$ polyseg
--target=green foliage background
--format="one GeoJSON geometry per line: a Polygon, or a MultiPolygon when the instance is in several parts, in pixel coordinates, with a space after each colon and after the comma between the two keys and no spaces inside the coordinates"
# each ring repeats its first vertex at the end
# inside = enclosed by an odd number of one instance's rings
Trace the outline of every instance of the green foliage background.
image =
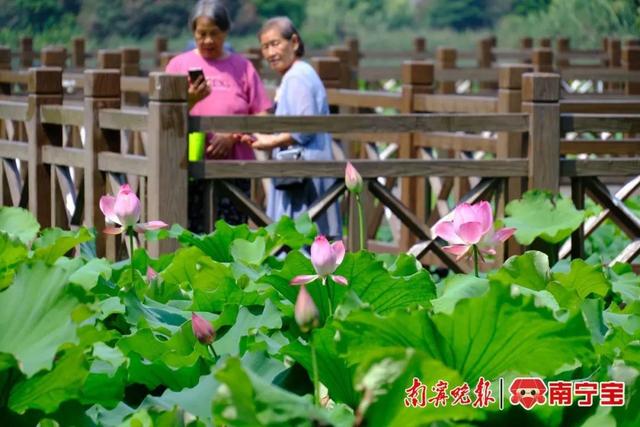
{"type": "MultiPolygon", "coordinates": [[[[570,36],[578,47],[598,47],[600,38],[606,35],[623,37],[640,36],[638,14],[640,3],[636,0],[342,0],[307,1],[302,0],[225,0],[233,18],[232,41],[240,49],[255,44],[255,33],[263,19],[278,15],[289,15],[301,30],[307,44],[312,48],[338,42],[346,36],[359,36],[364,47],[388,48],[402,46],[408,48],[414,35],[422,35],[428,38],[430,46],[446,44],[458,48],[473,47],[476,37],[493,32],[497,35],[502,45],[515,45],[521,36],[570,36]]],[[[190,37],[187,26],[188,16],[194,1],[152,0],[0,0],[0,43],[16,48],[21,35],[33,35],[36,48],[53,43],[68,44],[71,37],[81,35],[90,41],[89,48],[126,45],[150,46],[154,35],[163,35],[171,38],[171,49],[179,50],[190,37]]]]}

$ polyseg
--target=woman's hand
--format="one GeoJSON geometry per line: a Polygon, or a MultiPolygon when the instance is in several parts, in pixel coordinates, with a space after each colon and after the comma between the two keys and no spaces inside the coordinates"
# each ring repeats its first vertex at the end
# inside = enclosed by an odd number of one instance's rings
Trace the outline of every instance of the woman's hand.
{"type": "Polygon", "coordinates": [[[211,89],[206,79],[202,74],[194,81],[189,81],[188,96],[189,110],[197,103],[210,94],[211,89]]]}
{"type": "Polygon", "coordinates": [[[276,147],[283,146],[280,135],[276,135],[262,134],[256,133],[252,135],[255,139],[251,144],[252,148],[260,150],[271,150],[276,147]]]}
{"type": "Polygon", "coordinates": [[[214,137],[210,144],[206,148],[206,157],[210,159],[224,159],[228,158],[232,151],[234,145],[239,139],[232,134],[221,134],[217,133],[214,137]]]}

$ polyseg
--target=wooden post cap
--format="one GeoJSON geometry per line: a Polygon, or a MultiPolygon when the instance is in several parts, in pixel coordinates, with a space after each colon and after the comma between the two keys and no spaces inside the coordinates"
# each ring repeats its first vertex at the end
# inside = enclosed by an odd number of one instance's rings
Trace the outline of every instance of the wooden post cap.
{"type": "Polygon", "coordinates": [[[99,70],[85,70],[84,75],[85,82],[84,87],[84,91],[85,97],[118,98],[121,96],[120,92],[121,74],[119,70],[111,69],[101,69],[99,70]]]}
{"type": "Polygon", "coordinates": [[[522,77],[522,99],[526,102],[557,102],[560,97],[560,75],[553,73],[525,73],[522,77]]]}
{"type": "Polygon", "coordinates": [[[163,52],[168,50],[168,40],[166,37],[162,36],[157,36],[155,39],[155,47],[157,52],[163,52]]]}
{"type": "Polygon", "coordinates": [[[453,48],[443,47],[438,47],[436,54],[437,61],[442,64],[454,64],[457,59],[457,50],[453,48]]]}
{"type": "Polygon", "coordinates": [[[432,85],[434,81],[434,64],[430,61],[404,61],[402,65],[402,84],[419,85],[432,85]]]}
{"type": "Polygon", "coordinates": [[[176,54],[171,52],[162,52],[161,54],[160,52],[159,64],[160,68],[164,69],[171,60],[172,58],[176,56],[176,54]]]}
{"type": "Polygon", "coordinates": [[[561,37],[556,40],[556,46],[558,50],[565,50],[565,51],[570,49],[570,39],[567,37],[561,37]]]}
{"type": "Polygon", "coordinates": [[[530,37],[524,37],[520,39],[520,47],[524,49],[531,49],[533,46],[533,39],[530,37]]]}
{"type": "Polygon", "coordinates": [[[632,39],[627,39],[625,42],[625,46],[630,47],[636,46],[640,46],[640,39],[636,38],[630,38],[632,39]]]}
{"type": "Polygon", "coordinates": [[[551,48],[552,44],[552,42],[551,38],[546,37],[540,39],[540,47],[545,48],[551,48]]]}
{"type": "Polygon", "coordinates": [[[121,54],[119,50],[114,50],[100,49],[98,52],[98,64],[99,68],[106,69],[121,69],[121,54]]]}
{"type": "Polygon", "coordinates": [[[533,71],[533,69],[530,65],[524,64],[503,64],[499,66],[499,87],[505,89],[513,89],[517,90],[522,88],[522,75],[533,71]]]}
{"type": "Polygon", "coordinates": [[[121,55],[122,63],[126,64],[139,63],[141,56],[140,49],[132,47],[121,47],[121,55]]]}
{"type": "Polygon", "coordinates": [[[149,99],[152,101],[165,101],[186,102],[187,100],[188,86],[188,80],[184,75],[164,73],[165,72],[153,72],[149,74],[149,99]]]}
{"type": "Polygon", "coordinates": [[[425,38],[423,37],[415,37],[413,41],[414,51],[417,52],[425,52],[427,48],[427,42],[425,38]]]}
{"type": "Polygon", "coordinates": [[[62,94],[62,67],[38,67],[38,68],[29,68],[27,87],[30,94],[62,94]]]}
{"type": "Polygon", "coordinates": [[[46,66],[55,67],[64,67],[66,62],[67,54],[66,48],[59,46],[47,46],[41,50],[40,56],[42,65],[46,66]]]}
{"type": "Polygon", "coordinates": [[[340,60],[335,57],[313,57],[310,61],[312,65],[320,77],[322,81],[329,80],[336,80],[340,79],[340,60]]]}

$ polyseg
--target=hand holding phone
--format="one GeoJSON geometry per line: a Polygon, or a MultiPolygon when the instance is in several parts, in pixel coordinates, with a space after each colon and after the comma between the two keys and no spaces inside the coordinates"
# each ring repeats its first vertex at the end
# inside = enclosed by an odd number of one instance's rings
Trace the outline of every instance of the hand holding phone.
{"type": "Polygon", "coordinates": [[[194,85],[201,75],[204,80],[204,74],[202,69],[200,68],[190,68],[188,71],[189,78],[192,85],[194,85]]]}

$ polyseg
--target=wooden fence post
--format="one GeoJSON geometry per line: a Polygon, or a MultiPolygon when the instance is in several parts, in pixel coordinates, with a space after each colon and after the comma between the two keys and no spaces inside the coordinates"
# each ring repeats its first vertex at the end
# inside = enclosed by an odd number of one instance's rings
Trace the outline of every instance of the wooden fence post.
{"type": "Polygon", "coordinates": [[[66,48],[59,46],[49,46],[41,49],[41,65],[47,67],[59,67],[64,69],[66,64],[67,54],[66,48]]]}
{"type": "Polygon", "coordinates": [[[528,113],[530,118],[528,151],[529,165],[529,189],[537,189],[548,190],[555,193],[559,190],[560,156],[560,107],[559,103],[560,91],[560,75],[550,73],[525,73],[523,77],[522,89],[523,103],[523,111],[528,113]]]}
{"type": "MultiPolygon", "coordinates": [[[[530,37],[524,37],[520,39],[520,43],[519,44],[520,50],[529,51],[533,48],[533,39],[530,37]]],[[[531,56],[521,61],[524,63],[531,63],[531,56]]]]}
{"type": "MultiPolygon", "coordinates": [[[[457,50],[452,48],[439,47],[437,51],[436,58],[436,68],[441,69],[455,69],[457,60],[457,50]]],[[[438,81],[438,93],[445,94],[454,94],[456,91],[456,81],[438,81]]]]}
{"type": "Polygon", "coordinates": [[[20,68],[30,68],[33,64],[34,55],[33,48],[33,39],[30,37],[22,37],[20,40],[20,68]]]}
{"type": "MultiPolygon", "coordinates": [[[[498,113],[517,113],[522,111],[522,75],[532,70],[531,66],[511,64],[501,66],[499,73],[498,113]]],[[[500,159],[519,158],[526,158],[525,146],[522,133],[497,132],[496,158],[500,159]]],[[[497,216],[504,216],[504,208],[509,201],[520,198],[525,188],[524,181],[521,177],[514,177],[506,180],[506,186],[501,199],[497,206],[497,216]]],[[[521,252],[521,246],[511,238],[505,245],[507,257],[521,252]]]]}
{"type": "Polygon", "coordinates": [[[161,70],[165,70],[168,64],[174,56],[176,56],[174,53],[170,52],[163,52],[160,56],[159,65],[159,69],[161,70]]]}
{"type": "Polygon", "coordinates": [[[561,37],[556,40],[556,50],[557,54],[556,63],[557,68],[570,67],[570,62],[566,55],[571,51],[570,44],[570,39],[566,37],[561,37]]]}
{"type": "Polygon", "coordinates": [[[354,74],[357,75],[357,71],[359,66],[360,57],[360,53],[359,40],[355,37],[348,37],[345,41],[346,46],[349,52],[349,63],[354,74]]]}
{"type": "Polygon", "coordinates": [[[100,152],[109,151],[119,152],[119,132],[101,129],[99,121],[99,110],[105,108],[120,108],[120,70],[85,70],[84,75],[84,127],[85,131],[84,158],[84,226],[96,228],[96,247],[98,256],[106,256],[111,259],[116,259],[116,254],[114,249],[109,253],[106,248],[106,237],[102,231],[105,226],[105,218],[99,208],[99,198],[107,193],[106,180],[103,173],[98,169],[98,156],[100,152]]]}
{"type": "MultiPolygon", "coordinates": [[[[11,64],[12,60],[11,49],[4,46],[0,46],[0,70],[11,70],[11,64]]],[[[0,94],[7,95],[11,94],[11,83],[2,83],[0,86],[0,94]]],[[[1,175],[0,179],[2,179],[1,175]]]]}
{"type": "MultiPolygon", "coordinates": [[[[608,58],[609,68],[613,69],[617,69],[621,67],[621,43],[620,39],[610,38],[608,46],[608,58]]],[[[607,90],[613,90],[618,89],[621,87],[620,83],[612,82],[607,82],[607,90]]]]}
{"type": "Polygon", "coordinates": [[[426,38],[422,37],[415,37],[413,40],[413,44],[414,58],[417,59],[423,59],[426,57],[427,47],[427,42],[426,38]]]}
{"type": "MultiPolygon", "coordinates": [[[[433,93],[434,73],[434,63],[427,61],[404,61],[402,67],[402,101],[400,113],[405,114],[413,114],[414,106],[414,95],[429,93],[433,93]]],[[[426,184],[424,180],[406,177],[401,179],[401,201],[410,211],[418,213],[419,217],[425,219],[427,210],[425,204],[431,201],[425,201],[426,184]]],[[[404,133],[400,136],[398,157],[408,159],[414,157],[416,150],[414,141],[415,133],[404,133]]],[[[406,226],[401,227],[400,246],[401,250],[406,250],[416,242],[415,236],[411,235],[410,231],[406,226]]]]}
{"type": "Polygon", "coordinates": [[[338,88],[340,85],[340,79],[341,75],[339,59],[331,57],[314,57],[309,61],[318,74],[326,89],[338,88]]]}
{"type": "Polygon", "coordinates": [[[533,66],[535,72],[553,72],[553,51],[549,48],[537,48],[533,50],[532,56],[532,60],[533,66]]]}
{"type": "Polygon", "coordinates": [[[543,48],[551,48],[552,46],[552,42],[551,38],[547,37],[543,37],[545,38],[540,38],[539,43],[540,47],[543,48]]]}
{"type": "Polygon", "coordinates": [[[120,70],[122,61],[121,54],[120,50],[115,50],[99,49],[97,57],[97,64],[99,69],[111,69],[120,70]]]}
{"type": "MultiPolygon", "coordinates": [[[[638,71],[640,71],[640,46],[625,46],[622,51],[622,65],[629,75],[637,75],[638,71]]],[[[625,89],[625,95],[636,95],[640,94],[640,82],[626,82],[625,89]]]]}
{"type": "Polygon", "coordinates": [[[345,47],[341,46],[332,46],[329,50],[329,55],[333,57],[338,58],[340,62],[341,74],[341,88],[352,88],[354,83],[352,76],[352,70],[350,64],[350,54],[349,50],[345,47]]]}
{"type": "MultiPolygon", "coordinates": [[[[121,76],[134,76],[136,77],[140,75],[140,57],[141,59],[140,49],[136,48],[127,48],[121,48],[121,76]]],[[[141,103],[141,98],[139,93],[129,92],[123,92],[122,97],[123,105],[130,105],[139,106],[141,103]]]]}
{"type": "Polygon", "coordinates": [[[162,58],[162,54],[168,51],[168,41],[166,37],[160,36],[155,37],[155,64],[163,69],[161,58],[162,58]]]}
{"type": "Polygon", "coordinates": [[[606,36],[602,38],[602,51],[606,56],[607,57],[602,59],[601,64],[603,67],[608,68],[609,64],[608,52],[609,50],[609,37],[606,36]]]}
{"type": "Polygon", "coordinates": [[[76,37],[73,39],[72,58],[72,64],[71,64],[73,68],[81,69],[85,68],[85,39],[82,37],[76,37]]]}
{"type": "MultiPolygon", "coordinates": [[[[149,74],[150,91],[149,96],[149,115],[148,130],[150,143],[147,150],[148,172],[148,219],[153,220],[161,220],[169,224],[178,223],[185,227],[187,223],[188,179],[187,140],[188,127],[187,82],[184,76],[155,72],[149,74]]],[[[178,247],[177,242],[172,240],[164,240],[157,242],[150,242],[148,248],[151,255],[156,256],[164,252],[174,250],[178,247]]]]}
{"type": "MultiPolygon", "coordinates": [[[[493,63],[495,60],[493,53],[493,44],[494,40],[490,37],[486,37],[478,40],[477,59],[477,64],[478,68],[491,68],[493,63]]],[[[481,90],[492,90],[496,89],[497,85],[492,82],[481,82],[479,86],[481,90]]]]}
{"type": "Polygon", "coordinates": [[[41,121],[40,105],[62,104],[62,69],[55,67],[30,68],[28,82],[28,114],[26,125],[28,140],[28,206],[43,228],[51,226],[50,170],[42,160],[42,147],[46,145],[62,145],[62,131],[60,126],[53,126],[45,127],[41,121]]]}

